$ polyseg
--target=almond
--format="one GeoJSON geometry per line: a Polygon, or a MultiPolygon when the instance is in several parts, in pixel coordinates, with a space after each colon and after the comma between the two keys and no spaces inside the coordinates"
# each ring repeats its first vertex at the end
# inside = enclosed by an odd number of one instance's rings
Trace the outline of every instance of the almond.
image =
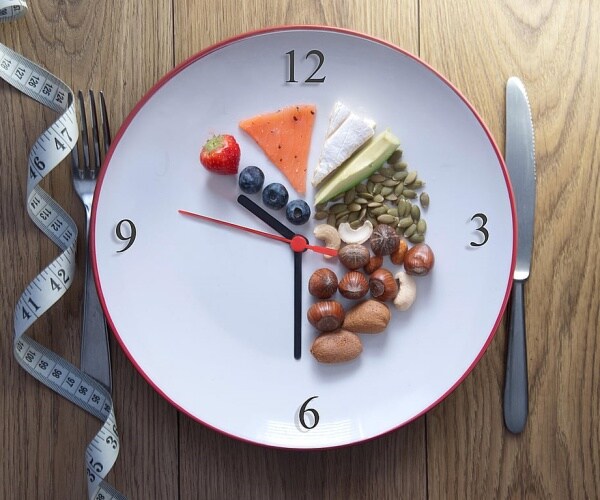
{"type": "Polygon", "coordinates": [[[385,304],[376,300],[367,300],[358,304],[347,311],[344,322],[342,326],[346,330],[357,333],[379,333],[385,330],[391,318],[391,313],[389,307],[385,304]]]}
{"type": "Polygon", "coordinates": [[[362,343],[359,337],[355,333],[342,329],[331,332],[323,333],[316,337],[311,347],[311,352],[318,361],[324,363],[337,363],[349,361],[354,359],[360,355],[362,351],[362,343]]]}

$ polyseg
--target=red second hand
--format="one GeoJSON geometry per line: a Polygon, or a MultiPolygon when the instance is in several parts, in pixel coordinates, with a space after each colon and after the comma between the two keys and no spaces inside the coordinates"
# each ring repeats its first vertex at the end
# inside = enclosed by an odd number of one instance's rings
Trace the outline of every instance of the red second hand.
{"type": "Polygon", "coordinates": [[[210,217],[196,213],[180,209],[178,211],[180,214],[189,216],[216,223],[237,229],[268,238],[283,242],[288,243],[294,252],[302,252],[307,249],[330,256],[337,256],[337,252],[335,249],[308,244],[306,240],[298,234],[291,239],[243,226],[230,222],[210,217]]]}

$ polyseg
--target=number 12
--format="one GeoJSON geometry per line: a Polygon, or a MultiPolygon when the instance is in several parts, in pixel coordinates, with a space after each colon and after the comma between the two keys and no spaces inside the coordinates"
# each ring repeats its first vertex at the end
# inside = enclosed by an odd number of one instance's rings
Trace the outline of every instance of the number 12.
{"type": "MultiPolygon", "coordinates": [[[[316,73],[319,71],[324,62],[325,58],[323,53],[317,49],[313,49],[306,54],[305,59],[308,59],[309,57],[315,55],[318,59],[318,64],[313,72],[303,83],[323,83],[326,77],[324,76],[320,78],[315,78],[316,73]]],[[[299,83],[295,78],[295,52],[296,51],[292,50],[287,53],[289,61],[289,77],[286,83],[299,83]]]]}

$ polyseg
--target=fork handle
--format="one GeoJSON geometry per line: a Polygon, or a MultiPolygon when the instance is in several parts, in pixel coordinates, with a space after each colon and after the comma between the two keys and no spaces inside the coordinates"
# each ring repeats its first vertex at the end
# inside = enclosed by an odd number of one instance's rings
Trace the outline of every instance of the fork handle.
{"type": "Polygon", "coordinates": [[[526,342],[526,334],[524,300],[524,281],[514,281],[511,294],[510,315],[508,328],[508,347],[504,396],[504,418],[507,429],[514,434],[518,434],[524,430],[528,414],[528,384],[526,342]]]}
{"type": "Polygon", "coordinates": [[[80,361],[82,370],[102,384],[111,392],[112,384],[109,341],[106,320],[99,299],[91,266],[90,251],[86,248],[85,280],[84,287],[81,357],[80,361]]]}

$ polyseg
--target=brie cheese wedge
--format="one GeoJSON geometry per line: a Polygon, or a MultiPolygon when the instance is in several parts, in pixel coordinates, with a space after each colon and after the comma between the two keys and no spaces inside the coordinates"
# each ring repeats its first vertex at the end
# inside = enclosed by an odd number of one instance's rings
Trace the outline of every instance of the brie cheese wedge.
{"type": "Polygon", "coordinates": [[[352,112],[347,106],[337,101],[331,113],[326,139],[321,152],[319,162],[313,174],[312,185],[315,187],[335,170],[374,135],[375,127],[375,121],[361,117],[352,112]]]}

